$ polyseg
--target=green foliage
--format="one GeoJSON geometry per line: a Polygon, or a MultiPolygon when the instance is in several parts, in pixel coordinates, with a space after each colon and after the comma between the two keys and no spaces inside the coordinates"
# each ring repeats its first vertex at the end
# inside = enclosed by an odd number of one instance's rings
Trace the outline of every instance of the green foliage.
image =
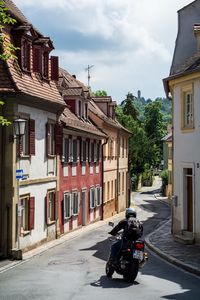
{"type": "Polygon", "coordinates": [[[130,93],[128,93],[126,99],[116,108],[116,115],[119,122],[132,133],[129,139],[129,163],[131,174],[132,187],[136,188],[139,176],[142,174],[142,181],[152,181],[152,168],[157,167],[160,163],[162,155],[162,144],[161,139],[165,134],[169,119],[171,122],[171,102],[163,98],[157,98],[154,102],[150,99],[146,100],[143,98],[138,99],[130,93]]]}
{"type": "Polygon", "coordinates": [[[104,90],[96,90],[98,91],[91,93],[94,95],[92,96],[99,97],[103,97],[107,96],[107,92],[104,90]]]}
{"type": "Polygon", "coordinates": [[[134,104],[134,101],[136,98],[132,93],[128,92],[128,93],[125,100],[124,101],[123,100],[121,104],[123,111],[123,112],[125,115],[129,115],[133,117],[136,120],[139,114],[139,113],[137,109],[134,104]]]}
{"type": "MultiPolygon", "coordinates": [[[[4,30],[5,25],[14,25],[17,21],[9,15],[7,7],[6,8],[5,3],[4,1],[0,1],[0,51],[1,49],[0,56],[0,60],[7,61],[5,60],[11,59],[16,60],[17,58],[15,54],[14,55],[15,52],[18,48],[13,45],[12,43],[8,42],[6,37],[7,37],[5,33],[3,33],[3,28],[4,30]]],[[[7,125],[11,124],[4,116],[0,115],[0,125],[7,125]]],[[[3,105],[3,103],[4,102],[0,101],[0,105],[3,105]]]]}
{"type": "Polygon", "coordinates": [[[168,170],[166,169],[161,172],[162,185],[164,186],[168,185],[168,170]]]}

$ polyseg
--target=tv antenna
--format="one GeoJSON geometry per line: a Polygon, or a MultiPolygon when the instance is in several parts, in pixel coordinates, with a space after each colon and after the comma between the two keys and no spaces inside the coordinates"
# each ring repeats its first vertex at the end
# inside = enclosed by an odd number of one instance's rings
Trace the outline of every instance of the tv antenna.
{"type": "Polygon", "coordinates": [[[88,75],[88,88],[90,88],[90,78],[91,78],[90,74],[90,70],[93,66],[94,68],[94,65],[88,65],[88,67],[84,70],[87,71],[88,75]]]}

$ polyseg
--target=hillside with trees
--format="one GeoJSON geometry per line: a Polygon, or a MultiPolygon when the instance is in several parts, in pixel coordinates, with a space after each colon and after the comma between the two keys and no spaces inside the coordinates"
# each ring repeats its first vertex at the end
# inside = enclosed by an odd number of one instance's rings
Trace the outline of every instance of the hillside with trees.
{"type": "Polygon", "coordinates": [[[167,132],[167,126],[172,122],[171,107],[171,103],[168,99],[162,98],[157,98],[153,101],[150,99],[145,99],[142,97],[136,97],[131,93],[129,92],[126,97],[116,109],[116,113],[118,121],[132,133],[132,134],[129,140],[129,162],[133,189],[136,188],[140,176],[143,183],[151,181],[153,170],[158,168],[162,159],[162,142],[161,140],[167,132]]]}

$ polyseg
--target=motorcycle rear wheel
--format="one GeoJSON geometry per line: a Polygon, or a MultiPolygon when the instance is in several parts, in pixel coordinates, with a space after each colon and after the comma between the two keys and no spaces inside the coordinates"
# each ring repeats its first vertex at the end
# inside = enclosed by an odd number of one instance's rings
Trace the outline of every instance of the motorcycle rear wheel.
{"type": "Polygon", "coordinates": [[[114,274],[114,269],[113,268],[109,262],[107,262],[106,265],[106,273],[107,277],[112,278],[113,272],[114,274]]]}
{"type": "Polygon", "coordinates": [[[123,276],[124,280],[129,283],[133,283],[137,276],[139,268],[139,261],[135,259],[134,259],[132,263],[130,263],[126,270],[124,275],[123,276]]]}

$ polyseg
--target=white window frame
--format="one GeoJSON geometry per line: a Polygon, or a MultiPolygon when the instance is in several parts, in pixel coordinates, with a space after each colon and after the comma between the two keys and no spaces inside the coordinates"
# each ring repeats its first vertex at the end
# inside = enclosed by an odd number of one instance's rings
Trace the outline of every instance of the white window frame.
{"type": "Polygon", "coordinates": [[[64,218],[65,220],[70,218],[72,215],[72,196],[70,192],[65,192],[64,195],[64,218]],[[69,201],[69,205],[67,205],[67,203],[65,202],[69,201]]]}
{"type": "Polygon", "coordinates": [[[75,216],[79,214],[80,208],[79,210],[80,204],[80,193],[77,192],[79,191],[72,191],[72,215],[75,216]]]}
{"type": "Polygon", "coordinates": [[[192,91],[188,91],[184,93],[184,127],[188,128],[192,128],[193,126],[194,119],[193,112],[193,98],[192,91]]]}
{"type": "Polygon", "coordinates": [[[55,194],[55,190],[49,190],[48,193],[48,217],[51,223],[52,222],[56,220],[55,213],[55,207],[56,203],[55,199],[56,195],[55,194]]]}
{"type": "Polygon", "coordinates": [[[29,219],[28,213],[29,215],[29,205],[30,195],[25,195],[20,197],[21,207],[21,228],[23,231],[27,231],[29,230],[28,225],[29,220],[28,217],[29,219]]]}
{"type": "Polygon", "coordinates": [[[91,188],[90,186],[90,192],[89,190],[90,194],[90,199],[89,197],[90,201],[90,209],[94,209],[95,207],[95,189],[93,185],[91,188]]]}
{"type": "Polygon", "coordinates": [[[97,207],[101,205],[101,188],[102,187],[98,186],[97,185],[96,189],[95,193],[96,191],[96,195],[95,199],[96,205],[97,207]]]}

